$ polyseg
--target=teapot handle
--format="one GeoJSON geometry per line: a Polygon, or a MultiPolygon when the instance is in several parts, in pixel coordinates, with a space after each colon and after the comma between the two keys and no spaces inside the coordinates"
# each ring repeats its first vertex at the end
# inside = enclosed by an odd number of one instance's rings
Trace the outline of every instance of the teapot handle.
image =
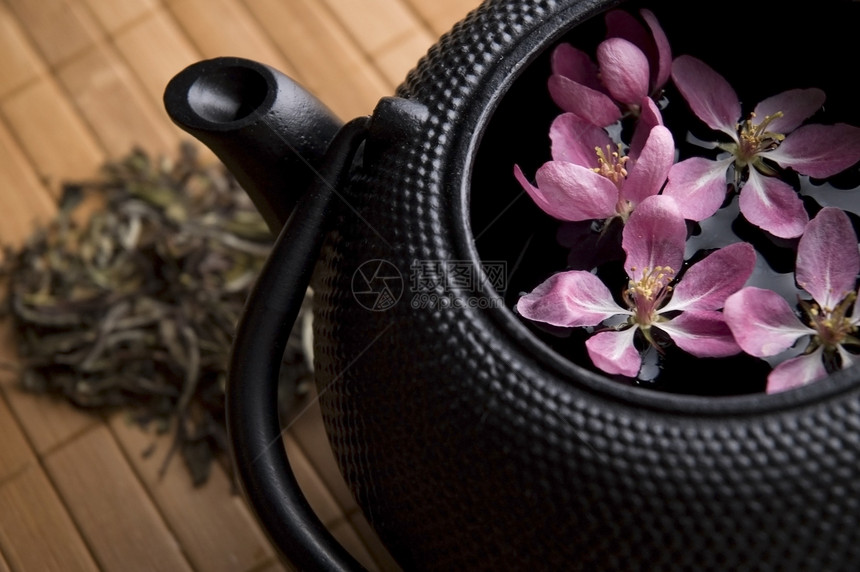
{"type": "Polygon", "coordinates": [[[230,362],[226,394],[226,413],[233,458],[242,488],[258,519],[274,544],[289,561],[302,570],[340,571],[363,570],[362,566],[337,542],[314,513],[301,491],[291,468],[281,440],[282,431],[276,406],[279,372],[291,327],[295,321],[321,247],[332,198],[345,182],[357,150],[366,137],[370,118],[362,117],[352,120],[343,126],[329,145],[319,169],[281,231],[249,297],[238,325],[230,362]]]}

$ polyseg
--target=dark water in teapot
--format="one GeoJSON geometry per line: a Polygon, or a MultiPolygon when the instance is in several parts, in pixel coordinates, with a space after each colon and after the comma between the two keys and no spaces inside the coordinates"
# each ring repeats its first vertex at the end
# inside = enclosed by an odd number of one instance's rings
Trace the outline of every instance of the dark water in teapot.
{"type": "MultiPolygon", "coordinates": [[[[652,10],[667,34],[674,58],[685,53],[702,59],[727,79],[739,96],[745,115],[762,99],[792,88],[819,87],[828,95],[824,108],[808,121],[827,124],[842,122],[860,126],[860,97],[852,88],[857,76],[855,30],[860,21],[860,2],[833,0],[790,5],[779,1],[729,1],[714,3],[630,2],[618,6],[634,14],[642,7],[652,10]]],[[[506,306],[512,309],[522,293],[530,291],[553,274],[566,269],[571,254],[593,254],[594,243],[575,238],[570,249],[558,243],[561,224],[535,206],[513,177],[513,164],[518,164],[532,181],[535,170],[549,159],[549,124],[561,112],[546,92],[551,47],[530,64],[505,96],[487,128],[475,164],[471,185],[472,228],[482,260],[507,260],[509,276],[504,294],[506,306]]],[[[688,394],[725,395],[762,392],[771,368],[765,361],[743,354],[728,358],[696,358],[671,346],[659,361],[655,352],[647,352],[639,380],[611,375],[621,383],[632,383],[661,390],[688,394]]],[[[725,209],[713,220],[689,224],[688,255],[693,262],[708,251],[739,240],[752,243],[760,260],[754,275],[755,285],[776,290],[789,300],[799,292],[792,279],[797,240],[777,239],[746,222],[736,211],[737,196],[729,194],[725,209]]],[[[825,182],[798,176],[788,182],[800,192],[811,218],[822,206],[837,206],[848,211],[856,230],[860,228],[860,166],[856,165],[825,182]]],[[[663,120],[672,132],[681,157],[707,154],[691,140],[715,140],[715,134],[691,113],[670,80],[664,93],[669,105],[663,110],[663,120]]],[[[583,345],[591,334],[582,328],[560,330],[522,319],[526,325],[559,354],[581,366],[594,369],[583,345]]],[[[606,30],[601,15],[573,29],[563,40],[593,55],[606,30]]],[[[620,261],[599,263],[599,273],[613,292],[620,292],[627,282],[620,261]]]]}

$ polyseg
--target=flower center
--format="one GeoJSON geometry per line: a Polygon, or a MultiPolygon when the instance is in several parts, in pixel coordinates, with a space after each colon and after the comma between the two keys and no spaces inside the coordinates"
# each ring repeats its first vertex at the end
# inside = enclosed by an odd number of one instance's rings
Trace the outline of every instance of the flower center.
{"type": "Polygon", "coordinates": [[[828,350],[834,350],[841,345],[854,342],[853,334],[857,331],[857,327],[846,314],[853,305],[857,297],[856,293],[851,292],[843,299],[835,309],[831,310],[827,308],[822,309],[818,304],[801,301],[801,306],[807,315],[811,326],[816,332],[815,340],[818,345],[822,345],[828,350]]]}
{"type": "Polygon", "coordinates": [[[611,180],[619,187],[628,174],[625,165],[630,158],[622,154],[622,147],[619,143],[617,151],[612,151],[611,145],[607,145],[605,149],[599,147],[595,147],[595,151],[598,159],[598,166],[591,170],[611,180]]]}
{"type": "MultiPolygon", "coordinates": [[[[735,153],[737,167],[743,167],[758,159],[758,154],[776,149],[785,138],[784,134],[768,131],[768,126],[776,119],[783,117],[783,112],[779,111],[771,115],[766,116],[760,123],[753,123],[756,117],[755,113],[751,113],[749,119],[738,125],[739,143],[735,153]]],[[[757,166],[761,162],[757,161],[757,166]]]]}
{"type": "MultiPolygon", "coordinates": [[[[675,274],[674,270],[667,266],[657,266],[652,269],[644,268],[640,279],[636,281],[630,280],[628,287],[623,294],[624,301],[635,314],[629,319],[645,331],[660,318],[657,311],[663,304],[667,295],[673,290],[669,285],[675,274]]],[[[630,270],[635,271],[635,267],[630,270]]]]}

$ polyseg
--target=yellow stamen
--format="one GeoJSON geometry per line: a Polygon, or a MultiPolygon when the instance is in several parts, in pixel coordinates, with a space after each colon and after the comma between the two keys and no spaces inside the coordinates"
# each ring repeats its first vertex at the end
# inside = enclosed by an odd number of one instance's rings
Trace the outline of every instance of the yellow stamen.
{"type": "Polygon", "coordinates": [[[834,309],[822,308],[817,304],[801,300],[800,305],[808,317],[811,326],[816,332],[814,343],[818,345],[822,345],[829,350],[834,350],[840,345],[851,342],[853,334],[857,332],[857,327],[846,314],[854,304],[857,297],[856,292],[849,292],[846,296],[834,309]]]}
{"type": "Polygon", "coordinates": [[[757,154],[775,149],[785,139],[785,135],[767,130],[768,126],[775,120],[784,116],[783,112],[779,111],[771,115],[766,116],[760,123],[754,123],[755,113],[751,113],[748,119],[737,126],[740,142],[736,153],[737,164],[742,167],[756,159],[757,154]]]}
{"type": "Polygon", "coordinates": [[[625,166],[630,157],[622,155],[622,147],[619,143],[617,151],[612,151],[611,146],[607,145],[605,150],[599,147],[595,147],[595,151],[598,159],[598,167],[591,170],[611,180],[617,185],[626,177],[628,173],[625,166]]]}
{"type": "MultiPolygon", "coordinates": [[[[623,299],[630,309],[634,311],[631,321],[644,330],[650,328],[651,324],[659,320],[658,310],[662,305],[667,295],[672,291],[672,287],[668,285],[676,273],[670,266],[657,266],[652,269],[644,268],[640,279],[635,281],[630,280],[627,288],[623,293],[623,299]]],[[[630,270],[635,273],[635,267],[630,270]]]]}

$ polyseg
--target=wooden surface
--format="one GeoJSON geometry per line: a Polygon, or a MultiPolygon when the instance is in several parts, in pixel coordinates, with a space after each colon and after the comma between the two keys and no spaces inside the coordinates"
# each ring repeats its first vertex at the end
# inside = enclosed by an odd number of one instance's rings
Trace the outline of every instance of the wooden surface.
{"type": "MultiPolygon", "coordinates": [[[[161,102],[164,86],[175,73],[197,60],[226,55],[247,57],[272,65],[297,79],[345,119],[370,112],[379,98],[389,94],[437,37],[478,4],[478,0],[0,0],[0,242],[18,245],[36,225],[52,218],[61,182],[93,178],[104,161],[121,157],[138,145],[152,154],[173,155],[185,135],[166,118],[161,102]]],[[[163,479],[158,474],[168,440],[126,423],[121,414],[105,418],[78,411],[66,403],[18,391],[12,371],[0,371],[0,571],[140,570],[271,571],[284,569],[240,497],[232,494],[228,475],[218,467],[206,487],[194,490],[182,465],[174,462],[163,479]],[[154,444],[156,453],[145,457],[143,453],[154,444]]],[[[290,430],[284,442],[304,489],[323,522],[371,569],[396,569],[365,521],[336,471],[316,407],[309,409],[290,430]]],[[[0,361],[14,361],[14,342],[7,327],[0,325],[0,361]]]]}

